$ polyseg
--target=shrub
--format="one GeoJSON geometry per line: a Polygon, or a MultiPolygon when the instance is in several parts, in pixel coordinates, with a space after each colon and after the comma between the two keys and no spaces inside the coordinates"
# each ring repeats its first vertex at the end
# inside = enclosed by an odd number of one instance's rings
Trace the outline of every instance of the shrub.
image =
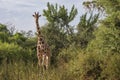
{"type": "Polygon", "coordinates": [[[103,70],[101,75],[101,79],[114,80],[120,80],[120,54],[116,54],[107,56],[106,57],[104,60],[104,64],[101,65],[101,66],[103,70]]]}
{"type": "MultiPolygon", "coordinates": [[[[66,49],[67,48],[63,49],[62,49],[57,58],[59,63],[62,61],[62,63],[68,63],[72,60],[75,60],[80,51],[80,49],[73,44],[71,45],[70,46],[70,47],[66,49]]],[[[60,65],[61,65],[61,64],[60,63],[60,65]]]]}
{"type": "Polygon", "coordinates": [[[83,61],[81,65],[81,69],[80,67],[81,71],[81,79],[84,80],[88,79],[93,80],[95,80],[99,78],[102,71],[101,66],[100,65],[102,61],[100,57],[100,55],[93,53],[89,54],[86,54],[83,61]]]}

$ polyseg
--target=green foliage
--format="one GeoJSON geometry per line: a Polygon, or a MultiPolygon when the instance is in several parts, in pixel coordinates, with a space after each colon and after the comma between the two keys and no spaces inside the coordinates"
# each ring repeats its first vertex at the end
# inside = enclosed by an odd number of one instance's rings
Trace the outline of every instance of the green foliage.
{"type": "Polygon", "coordinates": [[[75,47],[75,44],[73,44],[69,46],[69,48],[62,49],[59,54],[58,57],[59,62],[64,63],[62,64],[67,63],[68,63],[72,60],[76,59],[76,57],[79,53],[80,49],[79,51],[79,48],[75,47]],[[61,62],[62,61],[64,62],[61,62]]]}
{"type": "Polygon", "coordinates": [[[0,27],[0,63],[5,59],[9,64],[9,62],[18,61],[22,59],[24,62],[28,63],[26,62],[31,61],[36,62],[36,58],[35,55],[36,57],[35,53],[35,49],[34,49],[36,41],[35,38],[32,38],[28,37],[30,38],[24,37],[26,36],[22,33],[20,33],[16,32],[16,33],[11,35],[9,32],[10,32],[5,25],[1,24],[0,27]]]}
{"type": "MultiPolygon", "coordinates": [[[[108,54],[112,53],[112,54],[116,53],[120,53],[120,45],[119,47],[120,43],[120,37],[119,39],[120,35],[119,36],[120,32],[120,27],[119,22],[120,24],[119,20],[120,22],[120,13],[118,9],[115,13],[114,11],[107,15],[109,16],[107,17],[103,20],[102,19],[101,24],[98,29],[94,34],[96,38],[90,43],[88,47],[88,51],[92,51],[97,53],[108,54]]],[[[106,5],[114,3],[116,3],[117,0],[115,1],[111,1],[108,3],[103,3],[102,5],[106,6],[104,7],[108,9],[108,7],[106,5]]],[[[98,4],[102,2],[104,1],[99,2],[101,1],[98,1],[98,4]]],[[[114,9],[116,7],[110,7],[114,9]]],[[[110,0],[106,0],[108,1],[110,0]]]]}
{"type": "Polygon", "coordinates": [[[49,23],[40,28],[44,36],[46,41],[50,46],[52,55],[51,60],[52,66],[46,71],[42,73],[44,74],[40,74],[39,69],[37,66],[36,47],[36,45],[37,37],[32,36],[31,31],[27,32],[21,31],[23,32],[15,32],[13,35],[12,33],[9,29],[8,30],[6,25],[0,24],[0,79],[3,80],[39,80],[37,79],[46,80],[120,80],[120,26],[120,16],[119,5],[120,1],[118,0],[95,0],[91,2],[88,1],[84,3],[83,3],[87,8],[91,9],[92,12],[88,18],[86,13],[80,17],[80,21],[77,27],[77,32],[74,32],[75,28],[69,24],[75,17],[77,13],[77,9],[73,6],[70,11],[69,13],[67,9],[66,9],[64,5],[63,6],[53,5],[48,3],[47,6],[48,10],[44,10],[44,15],[47,19],[49,23]],[[107,15],[99,24],[96,24],[98,20],[99,16],[99,14],[97,14],[93,15],[95,9],[102,10],[106,10],[104,11],[108,14],[107,15]]]}
{"type": "Polygon", "coordinates": [[[75,59],[70,61],[68,66],[67,67],[67,72],[66,79],[64,80],[68,79],[71,80],[75,79],[76,80],[96,80],[100,77],[101,73],[102,69],[101,71],[101,65],[100,67],[101,60],[100,56],[99,56],[96,54],[85,54],[85,52],[81,50],[81,52],[79,49],[79,54],[73,58],[75,58],[75,59]]]}
{"type": "Polygon", "coordinates": [[[100,28],[94,33],[96,37],[89,45],[88,47],[88,51],[99,53],[104,54],[114,53],[112,54],[116,53],[120,53],[120,34],[119,36],[120,32],[120,31],[113,27],[108,28],[104,26],[100,26],[102,27],[98,27],[100,28]]]}
{"type": "Polygon", "coordinates": [[[78,43],[81,48],[86,48],[88,43],[94,38],[94,37],[93,33],[96,28],[97,28],[96,25],[97,22],[99,17],[99,14],[92,15],[94,14],[92,13],[91,13],[89,18],[87,20],[87,13],[83,15],[82,15],[80,19],[80,21],[77,27],[77,29],[78,33],[77,31],[77,37],[78,43]]]}
{"type": "Polygon", "coordinates": [[[17,44],[22,46],[26,40],[28,38],[24,37],[25,36],[21,33],[16,33],[11,37],[9,38],[11,43],[12,42],[18,43],[17,44]]]}
{"type": "Polygon", "coordinates": [[[81,78],[84,80],[88,79],[93,80],[91,79],[95,80],[99,78],[101,74],[102,70],[100,65],[102,61],[101,60],[100,61],[101,57],[97,55],[99,54],[88,54],[90,55],[86,55],[84,59],[82,64],[81,65],[81,74],[82,72],[81,78]]]}
{"type": "Polygon", "coordinates": [[[74,19],[77,13],[77,9],[75,9],[75,8],[73,5],[72,7],[69,15],[67,9],[66,10],[64,4],[63,6],[59,6],[59,9],[57,3],[55,6],[49,3],[47,4],[48,10],[44,10],[44,16],[46,16],[48,21],[51,22],[57,22],[61,21],[59,20],[62,19],[62,21],[69,23],[70,22],[74,19]]]}
{"type": "Polygon", "coordinates": [[[0,24],[0,32],[10,33],[9,32],[9,31],[6,26],[7,25],[0,24]]]}
{"type": "Polygon", "coordinates": [[[104,59],[104,64],[101,65],[101,66],[103,70],[101,75],[101,79],[115,80],[119,80],[120,78],[119,74],[120,76],[120,62],[119,64],[120,60],[120,54],[115,54],[111,56],[110,55],[106,57],[108,58],[104,59]]]}
{"type": "Polygon", "coordinates": [[[88,53],[84,54],[85,53],[84,51],[80,51],[80,52],[75,58],[75,59],[70,61],[69,64],[68,63],[65,69],[67,69],[66,72],[66,76],[65,74],[66,78],[65,76],[62,80],[67,80],[65,79],[74,80],[72,79],[79,80],[118,80],[120,79],[119,74],[120,76],[120,65],[119,63],[120,59],[120,55],[118,54],[113,54],[115,55],[108,54],[107,56],[96,54],[98,53],[92,53],[86,52],[88,53]]]}
{"type": "Polygon", "coordinates": [[[115,12],[111,13],[111,15],[106,18],[104,19],[106,20],[101,21],[102,23],[103,24],[107,27],[111,27],[112,26],[120,30],[120,11],[115,12]]]}
{"type": "Polygon", "coordinates": [[[1,24],[0,25],[0,41],[5,42],[9,41],[8,40],[8,36],[10,36],[9,31],[5,25],[1,24]]]}
{"type": "Polygon", "coordinates": [[[59,6],[59,9],[57,3],[55,6],[49,3],[47,5],[48,9],[43,11],[44,12],[44,16],[45,16],[49,23],[54,24],[54,26],[56,26],[60,28],[61,30],[62,31],[68,34],[71,34],[72,32],[71,28],[72,30],[72,28],[69,24],[72,20],[73,22],[73,20],[75,17],[77,13],[77,9],[75,9],[74,4],[72,7],[70,12],[68,14],[68,10],[65,8],[64,4],[63,6],[59,6]]]}
{"type": "Polygon", "coordinates": [[[12,43],[13,44],[3,43],[0,42],[0,57],[3,61],[3,59],[7,59],[8,61],[12,61],[13,59],[17,60],[20,59],[21,56],[20,56],[22,52],[22,48],[17,45],[16,45],[12,43]]]}
{"type": "Polygon", "coordinates": [[[72,44],[73,39],[74,39],[73,35],[75,34],[73,33],[74,31],[73,27],[68,24],[75,18],[75,17],[77,13],[77,8],[76,10],[74,6],[72,7],[70,12],[67,12],[69,11],[65,8],[64,4],[63,6],[53,5],[49,3],[48,2],[47,7],[49,9],[45,10],[44,11],[44,15],[48,21],[49,23],[45,25],[42,29],[42,31],[45,36],[46,41],[47,41],[50,46],[52,55],[51,62],[54,63],[56,62],[56,57],[58,56],[61,49],[64,48],[68,47],[71,42],[72,44]]]}
{"type": "Polygon", "coordinates": [[[120,11],[120,0],[95,0],[98,5],[100,5],[106,9],[104,10],[108,13],[106,14],[111,14],[113,12],[120,11]]]}
{"type": "Polygon", "coordinates": [[[29,61],[34,61],[35,59],[33,58],[37,55],[33,54],[36,52],[33,53],[33,51],[29,49],[26,49],[26,50],[21,47],[20,46],[13,43],[9,44],[10,43],[1,43],[0,41],[0,46],[1,44],[0,49],[0,62],[4,61],[2,60],[7,60],[8,62],[9,64],[9,62],[18,61],[22,60],[27,63],[29,61]]]}
{"type": "Polygon", "coordinates": [[[51,61],[52,64],[56,64],[56,59],[58,58],[56,58],[58,55],[61,49],[66,47],[69,46],[68,40],[65,38],[67,37],[64,33],[60,31],[58,27],[53,26],[50,24],[46,24],[43,28],[42,26],[42,30],[41,28],[43,34],[44,34],[45,39],[48,44],[49,44],[51,51],[52,54],[51,61]]]}
{"type": "Polygon", "coordinates": [[[66,72],[65,78],[62,79],[64,80],[68,80],[66,79],[73,80],[80,80],[81,74],[81,69],[80,71],[81,67],[82,66],[80,66],[83,61],[84,55],[83,53],[85,53],[81,50],[77,50],[73,53],[75,54],[69,53],[73,55],[74,56],[71,56],[70,60],[69,58],[69,63],[67,64],[66,69],[67,69],[66,72]],[[79,55],[79,56],[78,57],[78,55],[79,55]],[[80,58],[79,59],[79,57],[80,57],[80,58]]]}

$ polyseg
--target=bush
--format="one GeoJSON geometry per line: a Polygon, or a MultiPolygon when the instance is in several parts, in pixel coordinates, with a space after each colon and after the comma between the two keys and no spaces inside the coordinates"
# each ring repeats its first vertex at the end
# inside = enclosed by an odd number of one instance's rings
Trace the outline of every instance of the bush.
{"type": "Polygon", "coordinates": [[[22,51],[23,51],[22,48],[17,45],[16,45],[12,43],[13,44],[5,43],[1,43],[0,41],[0,55],[1,59],[7,59],[8,61],[12,61],[14,59],[15,60],[20,59],[22,51]]]}
{"type": "Polygon", "coordinates": [[[93,39],[89,45],[88,44],[87,50],[90,52],[103,54],[107,54],[112,53],[112,54],[116,53],[120,53],[120,30],[119,30],[114,27],[113,26],[108,28],[109,27],[106,27],[103,25],[99,27],[97,31],[94,32],[96,33],[94,33],[96,37],[94,40],[93,39]]]}
{"type": "Polygon", "coordinates": [[[59,65],[63,65],[65,63],[69,63],[71,61],[75,60],[80,51],[80,49],[73,44],[68,47],[70,48],[65,49],[67,48],[63,49],[62,49],[57,58],[58,64],[59,65]]]}
{"type": "Polygon", "coordinates": [[[104,64],[101,65],[101,66],[103,70],[101,75],[101,79],[114,80],[120,80],[120,54],[113,54],[115,55],[110,55],[105,58],[104,60],[104,64]]]}
{"type": "Polygon", "coordinates": [[[102,62],[101,57],[101,56],[95,53],[88,53],[90,54],[86,54],[82,64],[81,65],[81,71],[82,75],[81,73],[81,79],[84,80],[88,79],[93,80],[95,80],[99,78],[101,74],[102,70],[100,65],[101,65],[102,62]]]}
{"type": "Polygon", "coordinates": [[[78,58],[74,61],[73,61],[69,64],[70,68],[68,70],[68,75],[69,73],[68,77],[71,78],[68,80],[75,80],[73,79],[78,80],[95,80],[99,78],[101,74],[102,70],[100,65],[101,65],[102,62],[101,57],[96,54],[92,53],[93,54],[88,53],[90,54],[86,53],[85,55],[85,52],[80,52],[78,56],[75,58],[78,58]]]}
{"type": "Polygon", "coordinates": [[[3,59],[4,61],[4,59],[8,61],[8,63],[13,61],[17,61],[22,60],[27,63],[29,61],[36,60],[35,57],[36,56],[34,51],[34,53],[33,52],[33,51],[29,49],[24,49],[18,45],[13,43],[8,44],[10,43],[4,43],[0,42],[0,61],[1,63],[3,59]],[[34,56],[32,55],[34,54],[34,56]]]}

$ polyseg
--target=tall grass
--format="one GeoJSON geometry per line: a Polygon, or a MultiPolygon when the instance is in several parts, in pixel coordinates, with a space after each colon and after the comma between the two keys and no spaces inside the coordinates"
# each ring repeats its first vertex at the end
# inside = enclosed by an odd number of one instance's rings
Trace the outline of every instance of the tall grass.
{"type": "Polygon", "coordinates": [[[7,63],[5,59],[0,66],[0,80],[61,80],[61,78],[63,74],[64,73],[59,72],[57,69],[53,68],[47,69],[49,70],[44,70],[44,72],[41,72],[40,68],[37,66],[37,64],[31,62],[27,63],[25,63],[22,61],[16,62],[12,63],[14,62],[7,63]]]}
{"type": "Polygon", "coordinates": [[[38,66],[36,63],[28,61],[27,62],[21,61],[23,60],[18,61],[14,61],[10,62],[4,59],[0,65],[0,80],[120,80],[120,54],[116,54],[102,55],[94,53],[86,53],[83,51],[78,50],[74,51],[75,50],[67,49],[69,50],[64,50],[58,59],[60,60],[56,63],[58,64],[57,67],[51,67],[47,70],[42,71],[40,67],[39,69],[38,66]],[[69,56],[66,55],[70,54],[69,55],[69,56]]]}

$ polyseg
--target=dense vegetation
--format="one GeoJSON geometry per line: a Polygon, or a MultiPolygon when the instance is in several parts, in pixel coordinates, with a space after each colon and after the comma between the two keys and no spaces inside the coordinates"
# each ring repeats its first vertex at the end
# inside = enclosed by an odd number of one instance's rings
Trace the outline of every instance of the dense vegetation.
{"type": "Polygon", "coordinates": [[[63,4],[63,6],[53,5],[49,3],[48,2],[47,7],[49,9],[43,10],[44,14],[43,14],[49,22],[40,28],[46,40],[50,46],[52,55],[51,60],[51,67],[41,75],[37,66],[36,47],[36,43],[37,39],[35,33],[33,37],[33,33],[31,31],[25,32],[24,31],[20,32],[15,32],[13,28],[9,29],[6,25],[2,24],[0,24],[0,80],[120,80],[120,0],[95,0],[93,1],[88,1],[83,3],[83,7],[84,5],[88,11],[80,17],[80,20],[76,27],[71,25],[70,26],[70,22],[74,20],[74,19],[78,13],[78,12],[74,5],[73,6],[70,11],[67,10],[63,4]]]}

